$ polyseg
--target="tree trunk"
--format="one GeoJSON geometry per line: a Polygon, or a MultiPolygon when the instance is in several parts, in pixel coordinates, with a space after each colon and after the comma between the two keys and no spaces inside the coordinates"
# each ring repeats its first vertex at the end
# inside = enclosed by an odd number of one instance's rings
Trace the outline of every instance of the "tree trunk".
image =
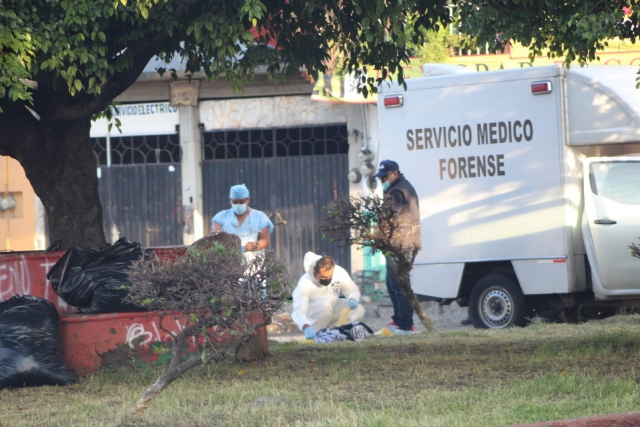
{"type": "Polygon", "coordinates": [[[62,249],[78,246],[97,248],[105,246],[106,242],[103,228],[102,209],[98,192],[98,181],[96,171],[96,162],[90,139],[91,118],[87,117],[74,121],[67,121],[48,124],[32,116],[24,105],[3,105],[4,113],[0,114],[0,154],[9,155],[20,162],[34,190],[46,209],[49,225],[50,242],[60,241],[62,249]]]}
{"type": "Polygon", "coordinates": [[[65,141],[61,162],[50,172],[24,167],[27,175],[36,193],[40,198],[48,214],[50,242],[60,240],[64,249],[77,246],[100,248],[106,244],[103,226],[102,207],[99,197],[95,158],[90,139],[90,119],[84,119],[77,122],[70,123],[55,136],[65,141]]]}
{"type": "Polygon", "coordinates": [[[175,380],[188,370],[203,363],[198,356],[192,357],[183,363],[181,367],[167,369],[154,383],[154,384],[145,391],[134,406],[128,413],[127,416],[135,418],[140,417],[151,404],[154,399],[168,386],[175,380]]]}
{"type": "Polygon", "coordinates": [[[419,302],[417,297],[410,286],[410,282],[406,281],[407,280],[397,279],[401,286],[405,295],[409,301],[415,312],[418,316],[426,330],[429,332],[434,332],[435,329],[431,320],[419,302]]]}
{"type": "Polygon", "coordinates": [[[418,317],[421,321],[427,332],[434,332],[435,330],[431,320],[419,302],[417,297],[411,288],[410,279],[410,273],[412,269],[416,251],[407,253],[403,252],[394,254],[392,257],[392,262],[388,263],[388,268],[392,269],[395,276],[401,286],[404,293],[418,317]]]}
{"type": "Polygon", "coordinates": [[[203,363],[203,361],[196,351],[191,357],[183,361],[183,356],[184,346],[188,338],[193,336],[194,331],[199,329],[201,324],[186,326],[175,338],[172,350],[172,358],[169,366],[165,371],[142,395],[132,409],[128,412],[128,416],[133,418],[140,417],[158,395],[169,385],[187,371],[203,363]]]}

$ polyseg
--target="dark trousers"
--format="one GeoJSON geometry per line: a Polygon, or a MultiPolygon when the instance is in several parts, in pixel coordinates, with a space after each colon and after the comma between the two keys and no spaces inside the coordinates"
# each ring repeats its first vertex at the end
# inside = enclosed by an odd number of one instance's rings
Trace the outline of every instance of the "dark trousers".
{"type": "Polygon", "coordinates": [[[405,330],[410,330],[413,325],[413,319],[414,311],[408,299],[402,291],[401,285],[396,279],[392,271],[388,266],[388,260],[387,262],[386,285],[393,306],[394,314],[391,318],[399,328],[405,330]]]}

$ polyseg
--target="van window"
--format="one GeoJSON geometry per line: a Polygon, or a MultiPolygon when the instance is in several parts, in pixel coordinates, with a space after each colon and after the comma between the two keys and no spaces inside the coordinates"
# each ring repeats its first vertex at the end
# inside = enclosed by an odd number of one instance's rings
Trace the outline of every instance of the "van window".
{"type": "Polygon", "coordinates": [[[593,193],[620,203],[631,204],[640,204],[640,162],[596,162],[590,164],[590,180],[591,188],[593,193]]]}

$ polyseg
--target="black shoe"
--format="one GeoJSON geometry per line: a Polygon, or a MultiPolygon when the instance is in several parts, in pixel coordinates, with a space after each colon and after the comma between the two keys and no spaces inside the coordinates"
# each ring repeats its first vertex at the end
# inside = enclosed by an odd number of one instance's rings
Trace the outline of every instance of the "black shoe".
{"type": "Polygon", "coordinates": [[[468,326],[466,325],[471,325],[472,323],[472,321],[471,317],[468,317],[468,318],[461,321],[460,323],[463,325],[468,326]]]}

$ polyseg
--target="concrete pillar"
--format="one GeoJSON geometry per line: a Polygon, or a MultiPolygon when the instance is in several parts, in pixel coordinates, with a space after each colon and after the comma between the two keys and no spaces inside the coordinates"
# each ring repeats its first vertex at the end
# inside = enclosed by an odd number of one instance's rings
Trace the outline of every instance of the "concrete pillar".
{"type": "Polygon", "coordinates": [[[41,201],[38,197],[34,195],[35,199],[35,225],[34,248],[36,250],[43,250],[47,249],[48,244],[48,238],[46,230],[45,221],[46,211],[41,201]]]}
{"type": "MultiPolygon", "coordinates": [[[[365,143],[366,139],[366,132],[361,111],[361,105],[356,104],[345,106],[346,112],[348,136],[349,145],[348,164],[349,170],[360,168],[361,162],[358,155],[365,143]]],[[[364,269],[364,252],[362,248],[355,246],[351,246],[351,271],[353,275],[359,270],[364,269]]],[[[359,196],[362,191],[361,187],[362,181],[359,183],[349,183],[349,196],[359,196]]],[[[362,176],[361,180],[366,178],[362,176]]]]}
{"type": "MultiPolygon", "coordinates": [[[[375,172],[381,159],[378,158],[378,149],[379,145],[378,136],[378,131],[377,108],[375,104],[353,104],[347,106],[346,116],[349,139],[349,170],[355,168],[359,170],[363,163],[360,151],[364,148],[370,150],[373,154],[372,164],[375,172]]],[[[354,275],[356,271],[364,269],[364,260],[365,254],[364,249],[351,246],[351,270],[354,275]]],[[[350,183],[349,192],[351,196],[358,196],[371,191],[367,184],[369,176],[361,176],[360,183],[350,183]]]]}
{"type": "Polygon", "coordinates": [[[187,105],[189,106],[179,106],[179,131],[181,151],[181,170],[182,200],[184,227],[183,232],[183,244],[189,245],[203,236],[204,230],[202,181],[202,135],[199,126],[199,110],[198,106],[187,105]]]}
{"type": "Polygon", "coordinates": [[[379,144],[380,146],[377,106],[376,104],[365,104],[363,109],[366,120],[367,128],[367,148],[372,152],[374,157],[372,163],[376,170],[377,171],[380,161],[385,159],[379,158],[379,144]]]}

